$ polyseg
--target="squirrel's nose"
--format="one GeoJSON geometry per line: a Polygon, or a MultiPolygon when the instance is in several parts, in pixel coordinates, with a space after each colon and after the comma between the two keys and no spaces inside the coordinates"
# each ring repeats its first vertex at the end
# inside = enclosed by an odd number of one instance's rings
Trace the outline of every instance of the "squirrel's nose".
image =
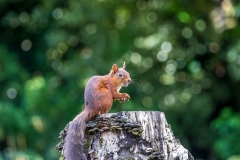
{"type": "Polygon", "coordinates": [[[128,82],[129,84],[131,81],[131,79],[129,79],[128,82]]]}

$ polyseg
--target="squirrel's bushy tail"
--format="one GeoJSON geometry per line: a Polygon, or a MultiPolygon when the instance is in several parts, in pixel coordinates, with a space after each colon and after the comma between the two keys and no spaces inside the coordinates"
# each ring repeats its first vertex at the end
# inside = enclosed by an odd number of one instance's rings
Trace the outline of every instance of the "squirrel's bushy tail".
{"type": "Polygon", "coordinates": [[[64,152],[64,156],[66,160],[87,160],[87,158],[84,151],[84,134],[86,127],[86,122],[90,120],[95,114],[91,111],[89,109],[85,108],[74,120],[70,122],[67,134],[65,138],[65,145],[64,152]]]}

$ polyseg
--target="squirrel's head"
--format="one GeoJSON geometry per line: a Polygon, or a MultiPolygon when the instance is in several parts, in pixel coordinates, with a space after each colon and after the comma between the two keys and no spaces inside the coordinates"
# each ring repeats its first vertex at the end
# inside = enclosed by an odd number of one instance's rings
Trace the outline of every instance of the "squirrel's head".
{"type": "Polygon", "coordinates": [[[131,81],[131,79],[129,73],[124,69],[126,68],[125,61],[122,68],[117,68],[119,67],[115,64],[113,65],[110,73],[111,77],[112,78],[114,83],[119,87],[123,87],[126,86],[124,87],[128,86],[128,85],[131,81]]]}

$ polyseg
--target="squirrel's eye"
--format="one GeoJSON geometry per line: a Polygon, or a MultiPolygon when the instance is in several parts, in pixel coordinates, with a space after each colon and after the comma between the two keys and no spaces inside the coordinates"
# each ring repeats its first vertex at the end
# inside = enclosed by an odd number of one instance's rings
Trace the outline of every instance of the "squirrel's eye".
{"type": "Polygon", "coordinates": [[[122,77],[123,76],[121,72],[120,74],[119,72],[118,77],[122,77]]]}

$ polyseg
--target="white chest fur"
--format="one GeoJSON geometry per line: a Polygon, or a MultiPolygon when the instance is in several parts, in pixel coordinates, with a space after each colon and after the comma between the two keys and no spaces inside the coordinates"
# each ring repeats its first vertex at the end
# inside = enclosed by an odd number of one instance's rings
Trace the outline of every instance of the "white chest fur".
{"type": "Polygon", "coordinates": [[[118,92],[119,92],[121,88],[121,86],[120,86],[117,88],[118,92]]]}

